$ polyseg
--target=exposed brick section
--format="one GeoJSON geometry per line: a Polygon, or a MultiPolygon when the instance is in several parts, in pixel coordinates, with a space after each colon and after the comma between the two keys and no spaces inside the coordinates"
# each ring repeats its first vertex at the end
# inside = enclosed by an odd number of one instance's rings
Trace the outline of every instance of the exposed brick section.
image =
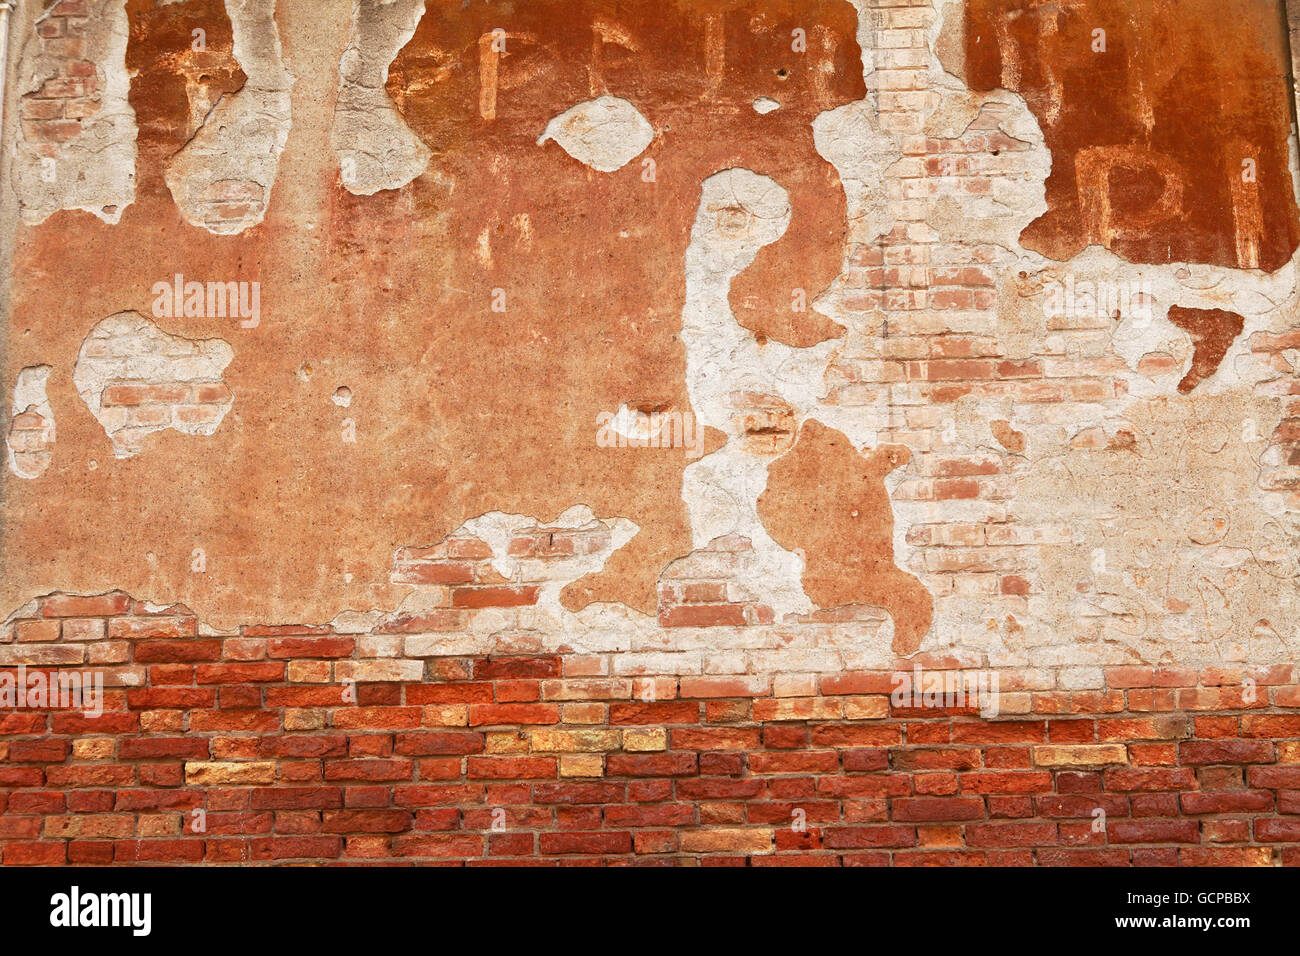
{"type": "Polygon", "coordinates": [[[960,209],[993,229],[994,222],[975,205],[1023,180],[1032,157],[1030,145],[1001,133],[1005,107],[989,102],[957,138],[940,139],[925,135],[926,119],[944,100],[928,68],[927,32],[937,13],[928,0],[873,4],[876,73],[870,78],[883,127],[898,138],[903,154],[884,182],[894,228],[874,244],[851,247],[844,307],[883,317],[878,333],[837,357],[827,375],[838,405],[860,408],[879,428],[879,443],[899,443],[911,449],[915,475],[890,491],[892,501],[934,516],[912,521],[907,540],[915,552],[906,569],[919,576],[936,601],[974,597],[1019,614],[1032,587],[1035,545],[1051,540],[1052,531],[1019,524],[1009,505],[1028,460],[1010,435],[1001,450],[985,446],[972,456],[971,440],[958,429],[959,403],[990,402],[1008,411],[1008,421],[1033,425],[1068,415],[1082,422],[1100,416],[1101,402],[1120,394],[1107,351],[1109,318],[1053,328],[1050,349],[1031,354],[1013,353],[999,330],[999,279],[1015,260],[996,244],[946,240],[930,225],[943,209],[960,209]],[[944,518],[949,502],[982,519],[974,522],[944,518]]]}
{"type": "Polygon", "coordinates": [[[11,417],[7,442],[14,459],[16,473],[25,476],[39,475],[47,468],[52,454],[54,429],[51,421],[33,407],[11,417]]]}
{"type": "Polygon", "coordinates": [[[235,397],[219,376],[232,357],[229,345],[215,340],[194,341],[165,333],[142,316],[124,312],[99,322],[82,345],[75,376],[78,391],[111,439],[118,458],[139,453],[147,436],[169,427],[192,435],[211,435],[232,406],[235,397]]]}
{"type": "Polygon", "coordinates": [[[1257,437],[1268,440],[1261,459],[1260,489],[1283,494],[1289,511],[1300,511],[1300,380],[1292,363],[1296,349],[1300,346],[1300,331],[1281,334],[1256,333],[1248,340],[1252,351],[1264,359],[1275,376],[1257,387],[1262,394],[1281,397],[1285,403],[1285,416],[1271,435],[1257,437]]]}
{"type": "Polygon", "coordinates": [[[749,540],[735,534],[713,540],[710,545],[675,563],[663,573],[659,589],[658,624],[665,628],[710,627],[743,627],[747,625],[770,624],[774,623],[774,614],[771,608],[749,599],[744,589],[736,584],[734,577],[753,550],[749,540]]]}
{"type": "Polygon", "coordinates": [[[0,716],[0,858],[5,864],[392,861],[482,865],[562,861],[716,865],[1264,865],[1300,863],[1300,688],[1295,667],[1205,670],[1111,668],[1097,692],[1019,690],[1010,671],[1000,701],[1010,711],[988,720],[968,708],[895,707],[893,672],[733,677],[611,677],[608,659],[545,655],[480,658],[429,655],[405,670],[365,655],[369,639],[321,628],[245,627],[237,634],[207,637],[183,607],[155,610],[116,594],[47,597],[4,630],[0,672],[12,676],[20,663],[49,674],[88,667],[106,678],[105,713],[6,707],[0,716]]]}
{"type": "Polygon", "coordinates": [[[19,110],[25,139],[48,156],[57,156],[58,145],[79,136],[85,122],[95,116],[101,108],[96,64],[86,59],[85,31],[89,20],[88,4],[54,0],[46,0],[46,11],[37,22],[35,42],[40,44],[42,57],[59,65],[57,74],[46,79],[39,89],[22,97],[19,110]]]}

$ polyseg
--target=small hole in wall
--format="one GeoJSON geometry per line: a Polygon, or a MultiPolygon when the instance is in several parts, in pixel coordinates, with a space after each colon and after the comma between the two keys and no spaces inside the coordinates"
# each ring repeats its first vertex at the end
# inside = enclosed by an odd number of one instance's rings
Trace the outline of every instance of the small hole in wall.
{"type": "Polygon", "coordinates": [[[340,386],[334,393],[332,400],[335,404],[341,407],[349,407],[352,400],[352,394],[350,389],[345,386],[340,386]]]}
{"type": "Polygon", "coordinates": [[[1000,149],[996,149],[992,150],[992,155],[996,157],[1000,155],[1000,149]]]}
{"type": "Polygon", "coordinates": [[[776,70],[776,75],[780,78],[785,79],[788,75],[788,70],[785,68],[780,68],[776,70]]]}

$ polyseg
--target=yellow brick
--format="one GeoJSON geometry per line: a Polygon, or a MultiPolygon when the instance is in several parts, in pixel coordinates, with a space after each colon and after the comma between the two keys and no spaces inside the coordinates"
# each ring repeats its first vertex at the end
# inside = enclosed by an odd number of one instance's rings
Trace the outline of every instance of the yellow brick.
{"type": "Polygon", "coordinates": [[[565,724],[605,724],[608,714],[608,709],[606,704],[586,702],[588,703],[566,703],[561,705],[561,722],[565,724]]]}
{"type": "Polygon", "coordinates": [[[1058,767],[1063,766],[1097,766],[1128,763],[1127,748],[1122,744],[1102,744],[1098,745],[1049,745],[1035,746],[1033,750],[1034,762],[1040,766],[1058,767]]]}
{"type": "Polygon", "coordinates": [[[882,695],[856,696],[844,698],[844,718],[851,720],[880,719],[889,716],[889,697],[882,695]]]}
{"type": "Polygon", "coordinates": [[[994,700],[1000,714],[1029,714],[1032,709],[1032,694],[1025,692],[999,693],[994,700]]]}
{"type": "Polygon", "coordinates": [[[1278,741],[1276,745],[1277,749],[1277,763],[1300,763],[1300,741],[1278,741]]]}
{"type": "Polygon", "coordinates": [[[132,814],[116,814],[98,813],[61,816],[48,815],[43,818],[43,833],[46,838],[64,839],[71,838],[123,838],[133,836],[135,827],[132,814]]]}
{"type": "Polygon", "coordinates": [[[176,814],[157,814],[155,815],[144,815],[139,818],[136,829],[139,837],[155,837],[180,835],[181,829],[181,816],[176,814]]]}
{"type": "Polygon", "coordinates": [[[175,731],[183,731],[183,711],[145,711],[140,713],[140,726],[142,732],[151,733],[175,731]]]}
{"type": "Polygon", "coordinates": [[[599,754],[567,754],[560,757],[559,766],[560,777],[598,777],[603,775],[604,765],[603,756],[599,754]]]}
{"type": "Polygon", "coordinates": [[[597,729],[569,731],[545,729],[537,729],[532,732],[532,751],[537,752],[585,752],[615,750],[620,748],[620,730],[597,729]]]}
{"type": "Polygon", "coordinates": [[[710,829],[699,831],[689,831],[681,834],[680,845],[682,852],[694,853],[729,852],[766,853],[772,851],[774,835],[772,829],[710,829]]]}
{"type": "Polygon", "coordinates": [[[960,848],[964,846],[963,832],[961,826],[923,826],[917,828],[917,836],[919,845],[926,848],[945,847],[955,847],[960,848]]]}
{"type": "Polygon", "coordinates": [[[817,675],[805,674],[781,674],[773,677],[773,697],[812,697],[817,695],[817,675]]]}
{"type": "Polygon", "coordinates": [[[843,718],[844,706],[842,698],[826,697],[817,698],[779,698],[755,700],[753,704],[754,719],[760,721],[805,720],[811,719],[826,720],[834,720],[843,718]]]}
{"type": "Polygon", "coordinates": [[[503,732],[490,732],[485,735],[485,752],[491,754],[527,753],[529,749],[529,740],[526,732],[510,731],[503,732]]]}
{"type": "Polygon", "coordinates": [[[423,726],[428,727],[439,727],[468,726],[469,720],[469,709],[467,704],[457,704],[453,705],[428,705],[423,708],[423,726]]]}
{"type": "Polygon", "coordinates": [[[316,709],[286,709],[284,720],[285,729],[290,731],[305,730],[315,730],[322,729],[325,725],[325,711],[316,709]]]}
{"type": "Polygon", "coordinates": [[[96,664],[123,664],[128,661],[130,654],[130,641],[105,641],[88,645],[87,663],[96,664]]]}
{"type": "Polygon", "coordinates": [[[292,683],[328,683],[330,679],[330,663],[326,661],[292,660],[287,666],[287,680],[292,683]]]}
{"type": "Polygon", "coordinates": [[[397,682],[422,680],[424,672],[424,663],[418,660],[389,660],[341,661],[334,663],[335,681],[374,682],[397,682]]]}
{"type": "Polygon", "coordinates": [[[646,701],[663,701],[678,698],[679,682],[676,677],[639,677],[632,680],[632,697],[637,700],[646,701]]]}
{"type": "Polygon", "coordinates": [[[651,729],[631,729],[623,731],[623,750],[631,752],[644,752],[663,751],[667,749],[667,734],[665,728],[655,728],[651,729]]]}
{"type": "Polygon", "coordinates": [[[91,760],[112,759],[115,751],[113,738],[87,738],[73,741],[73,758],[77,760],[91,760]]]}
{"type": "Polygon", "coordinates": [[[269,785],[275,782],[276,765],[274,761],[232,762],[211,762],[187,762],[185,766],[186,782],[192,785],[269,785]]]}

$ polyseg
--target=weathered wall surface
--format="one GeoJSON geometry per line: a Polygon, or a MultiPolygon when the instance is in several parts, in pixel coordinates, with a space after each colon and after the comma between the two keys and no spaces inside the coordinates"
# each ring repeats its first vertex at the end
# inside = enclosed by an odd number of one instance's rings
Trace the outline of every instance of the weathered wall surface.
{"type": "Polygon", "coordinates": [[[31,0],[15,13],[2,169],[12,261],[1,362],[8,464],[0,481],[0,668],[97,668],[113,688],[99,724],[33,711],[6,717],[1,784],[12,818],[4,861],[580,855],[882,862],[1210,862],[1294,862],[1295,750],[1300,562],[1296,154],[1289,36],[1300,20],[1266,0],[746,0],[437,4],[411,0],[31,0]],[[997,674],[1000,716],[889,701],[890,671],[997,674]],[[501,843],[477,817],[504,805],[521,837],[501,843]],[[191,809],[228,814],[229,840],[192,829],[191,809]],[[1132,826],[1089,830],[1097,805],[1132,826]],[[792,808],[822,828],[787,837],[792,808]]]}

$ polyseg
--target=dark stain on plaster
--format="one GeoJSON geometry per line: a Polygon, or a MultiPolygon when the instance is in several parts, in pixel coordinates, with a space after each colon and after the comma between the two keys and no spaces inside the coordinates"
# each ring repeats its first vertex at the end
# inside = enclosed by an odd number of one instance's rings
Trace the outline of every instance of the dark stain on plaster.
{"type": "Polygon", "coordinates": [[[1287,37],[1274,2],[1252,0],[968,0],[965,25],[965,71],[972,90],[1007,88],[1022,95],[1041,125],[1054,162],[1046,187],[1048,211],[1025,229],[1020,240],[1027,247],[1062,262],[1095,243],[1135,263],[1193,262],[1274,271],[1289,261],[1300,240],[1300,226],[1289,164],[1291,104],[1287,37]]]}
{"type": "Polygon", "coordinates": [[[1178,385],[1178,391],[1185,394],[1192,391],[1199,384],[1216,373],[1228,350],[1244,328],[1244,318],[1236,313],[1215,309],[1200,309],[1171,306],[1168,315],[1169,321],[1190,335],[1194,351],[1192,365],[1178,385]]]}

